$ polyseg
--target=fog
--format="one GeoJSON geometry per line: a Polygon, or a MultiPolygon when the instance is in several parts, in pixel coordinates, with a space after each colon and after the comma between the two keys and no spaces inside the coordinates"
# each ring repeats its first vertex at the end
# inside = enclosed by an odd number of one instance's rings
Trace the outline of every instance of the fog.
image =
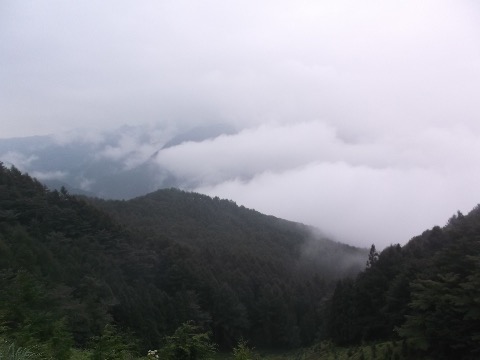
{"type": "MultiPolygon", "coordinates": [[[[7,0],[0,3],[0,138],[53,134],[60,144],[82,140],[101,145],[109,129],[127,125],[116,144],[98,148],[95,157],[123,162],[126,169],[134,168],[154,155],[154,163],[181,178],[183,188],[232,199],[241,204],[270,214],[314,225],[338,240],[365,246],[375,242],[379,248],[395,242],[405,243],[411,237],[434,225],[443,225],[456,210],[466,212],[480,201],[480,144],[480,108],[477,103],[480,92],[480,7],[475,1],[403,1],[398,3],[377,1],[268,1],[262,2],[182,1],[79,1],[20,2],[7,0]],[[226,124],[235,130],[203,141],[186,141],[156,152],[176,135],[207,124],[226,124]]],[[[19,152],[6,151],[1,158],[27,168],[36,158],[19,152]]],[[[64,169],[36,172],[38,178],[64,178],[64,169]]]]}

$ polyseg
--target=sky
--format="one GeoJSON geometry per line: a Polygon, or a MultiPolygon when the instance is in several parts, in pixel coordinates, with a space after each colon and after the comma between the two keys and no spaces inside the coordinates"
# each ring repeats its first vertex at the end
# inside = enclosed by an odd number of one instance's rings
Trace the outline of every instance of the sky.
{"type": "Polygon", "coordinates": [[[160,152],[155,163],[184,178],[195,179],[195,191],[225,198],[265,213],[317,226],[334,239],[356,245],[383,247],[396,242],[403,243],[431,226],[444,224],[457,210],[467,212],[480,202],[480,4],[473,0],[338,1],[306,0],[250,1],[191,0],[21,1],[0,1],[0,138],[53,134],[82,128],[93,134],[127,124],[181,131],[210,124],[228,124],[236,131],[201,142],[187,142],[160,152]]]}

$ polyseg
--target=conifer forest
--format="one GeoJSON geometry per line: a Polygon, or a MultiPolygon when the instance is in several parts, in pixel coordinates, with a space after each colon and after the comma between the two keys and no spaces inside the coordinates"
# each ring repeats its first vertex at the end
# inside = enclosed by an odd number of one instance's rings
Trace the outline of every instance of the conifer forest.
{"type": "Polygon", "coordinates": [[[393,244],[379,252],[373,244],[368,250],[334,242],[308,226],[265,215],[230,201],[175,189],[164,189],[129,200],[107,200],[69,194],[68,190],[51,190],[35,179],[13,167],[8,168],[2,164],[0,170],[0,359],[246,359],[480,359],[480,207],[467,214],[457,213],[443,227],[437,226],[413,238],[403,246],[393,244]]]}

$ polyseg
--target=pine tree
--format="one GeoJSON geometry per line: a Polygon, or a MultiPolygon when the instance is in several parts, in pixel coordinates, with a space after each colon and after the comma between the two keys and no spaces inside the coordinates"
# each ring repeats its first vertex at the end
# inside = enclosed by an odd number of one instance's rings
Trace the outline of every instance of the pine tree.
{"type": "Polygon", "coordinates": [[[370,250],[368,258],[366,265],[367,268],[371,268],[378,260],[379,259],[379,255],[378,252],[377,252],[374,244],[372,244],[370,250]]]}

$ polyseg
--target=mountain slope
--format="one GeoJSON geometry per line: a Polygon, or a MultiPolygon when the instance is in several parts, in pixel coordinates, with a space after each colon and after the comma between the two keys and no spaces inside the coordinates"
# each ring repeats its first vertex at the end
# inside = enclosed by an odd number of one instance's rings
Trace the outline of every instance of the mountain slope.
{"type": "Polygon", "coordinates": [[[182,191],[173,188],[160,190],[128,201],[118,201],[92,200],[92,203],[108,213],[121,223],[136,229],[140,228],[152,235],[163,235],[180,243],[199,249],[214,248],[218,251],[236,252],[246,248],[254,248],[257,257],[266,259],[270,256],[292,262],[299,266],[315,265],[317,271],[325,276],[336,278],[354,274],[364,267],[366,259],[366,251],[332,241],[321,235],[317,229],[301,224],[262,214],[256,211],[237,205],[232,201],[209,197],[201,194],[182,191]]]}
{"type": "Polygon", "coordinates": [[[365,257],[365,251],[321,239],[314,240],[307,227],[260,214],[237,206],[233,202],[175,190],[160,191],[132,201],[83,200],[65,192],[49,191],[40,183],[14,168],[8,169],[1,165],[0,170],[0,315],[6,336],[17,340],[33,338],[40,342],[48,342],[56,331],[72,335],[78,346],[85,346],[92,336],[100,334],[109,322],[131,330],[141,339],[144,346],[157,346],[162,337],[189,319],[212,331],[215,340],[221,347],[229,347],[242,336],[257,346],[296,346],[312,342],[322,324],[321,310],[333,280],[358,270],[364,259],[353,262],[353,267],[336,267],[338,262],[365,257]],[[334,266],[323,264],[321,254],[328,251],[328,256],[338,259],[334,266]],[[17,297],[19,288],[27,290],[36,287],[35,296],[17,297]],[[58,324],[59,328],[43,327],[39,324],[58,324]]]}
{"type": "Polygon", "coordinates": [[[398,245],[386,248],[378,257],[372,247],[370,254],[370,266],[354,280],[341,281],[337,286],[328,308],[329,319],[328,336],[340,344],[355,344],[365,341],[389,340],[403,338],[412,352],[411,357],[443,359],[477,359],[480,349],[480,206],[476,206],[467,216],[459,213],[451,218],[443,229],[437,226],[412,239],[403,248],[398,245]]]}
{"type": "Polygon", "coordinates": [[[158,191],[145,196],[127,201],[89,200],[96,206],[110,214],[116,220],[132,229],[142,229],[142,235],[147,239],[165,238],[192,251],[196,264],[185,265],[192,283],[196,290],[201,304],[214,304],[215,310],[209,311],[216,341],[221,344],[233,344],[234,339],[243,334],[259,345],[268,346],[273,344],[294,346],[312,341],[317,328],[321,325],[321,319],[316,315],[319,305],[328,294],[331,282],[342,277],[355,274],[365,266],[366,251],[331,241],[315,234],[314,230],[304,225],[283,220],[241,207],[230,201],[172,189],[158,191]],[[289,314],[290,318],[278,315],[282,313],[289,314]],[[233,326],[229,321],[241,321],[233,326]]]}

